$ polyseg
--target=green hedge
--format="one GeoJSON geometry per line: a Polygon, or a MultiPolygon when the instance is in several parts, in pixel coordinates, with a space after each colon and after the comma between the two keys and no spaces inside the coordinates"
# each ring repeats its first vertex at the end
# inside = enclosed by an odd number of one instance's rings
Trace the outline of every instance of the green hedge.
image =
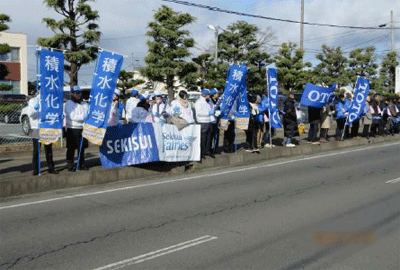
{"type": "Polygon", "coordinates": [[[4,103],[0,102],[0,113],[9,113],[15,111],[21,110],[25,105],[20,103],[4,103]]]}

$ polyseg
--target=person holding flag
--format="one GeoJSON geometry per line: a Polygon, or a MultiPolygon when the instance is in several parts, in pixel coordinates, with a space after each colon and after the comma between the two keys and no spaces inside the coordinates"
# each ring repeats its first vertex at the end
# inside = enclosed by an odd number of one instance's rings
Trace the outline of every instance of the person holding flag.
{"type": "MultiPolygon", "coordinates": [[[[29,100],[28,105],[28,115],[30,123],[31,128],[29,131],[29,137],[33,137],[33,156],[32,160],[33,168],[33,175],[39,175],[39,148],[41,145],[39,142],[39,127],[41,110],[40,101],[40,88],[39,90],[39,94],[35,97],[29,100]]],[[[48,167],[48,172],[51,174],[58,174],[59,172],[55,169],[55,165],[53,159],[52,144],[48,144],[44,146],[45,150],[45,154],[48,167]]]]}
{"type": "Polygon", "coordinates": [[[88,147],[88,141],[85,137],[82,141],[82,136],[83,126],[85,121],[88,117],[89,111],[89,105],[83,101],[82,92],[79,86],[73,86],[71,89],[71,99],[67,101],[64,105],[64,115],[66,119],[67,133],[67,150],[66,154],[67,164],[67,169],[70,171],[74,171],[74,160],[75,150],[79,151],[81,142],[82,142],[82,146],[79,163],[80,164],[79,169],[82,170],[88,170],[88,167],[85,163],[84,153],[84,149],[88,147]]]}
{"type": "Polygon", "coordinates": [[[259,113],[259,109],[256,103],[257,101],[257,96],[253,94],[249,94],[248,97],[249,104],[250,110],[250,116],[249,121],[248,128],[249,129],[245,130],[246,136],[246,151],[249,152],[257,152],[259,151],[258,146],[258,142],[257,137],[259,128],[259,124],[256,119],[256,117],[259,113]]]}
{"type": "Polygon", "coordinates": [[[346,117],[348,116],[348,113],[346,109],[345,102],[345,96],[342,94],[340,94],[335,105],[336,117],[337,127],[336,129],[335,140],[338,141],[342,140],[342,135],[346,121],[346,117]]]}

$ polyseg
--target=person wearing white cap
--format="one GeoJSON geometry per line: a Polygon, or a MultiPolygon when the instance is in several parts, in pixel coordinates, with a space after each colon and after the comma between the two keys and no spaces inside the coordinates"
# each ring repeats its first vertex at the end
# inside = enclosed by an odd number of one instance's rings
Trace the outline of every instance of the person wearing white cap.
{"type": "Polygon", "coordinates": [[[120,90],[116,89],[114,92],[113,97],[113,101],[110,110],[110,114],[108,124],[108,126],[115,126],[119,123],[120,117],[119,108],[120,110],[120,106],[119,98],[121,94],[120,90]]]}
{"type": "Polygon", "coordinates": [[[211,142],[212,138],[211,127],[211,120],[210,116],[214,115],[214,110],[210,106],[208,102],[210,97],[210,91],[207,89],[203,89],[201,92],[201,97],[196,101],[195,106],[196,117],[197,121],[201,126],[201,158],[203,158],[207,155],[214,157],[213,153],[211,151],[211,142]]]}
{"type": "Polygon", "coordinates": [[[137,105],[140,102],[139,91],[133,88],[132,88],[130,93],[131,95],[131,97],[127,100],[126,105],[126,119],[128,123],[132,123],[132,111],[137,105]]]}
{"type": "MultiPolygon", "coordinates": [[[[88,117],[89,109],[89,105],[85,102],[83,102],[82,96],[82,92],[79,86],[75,86],[71,88],[71,99],[67,101],[64,105],[64,114],[66,119],[67,135],[67,151],[66,155],[67,163],[67,169],[70,171],[74,171],[74,160],[75,150],[79,150],[82,137],[83,126],[84,122],[88,117]]],[[[89,170],[85,163],[84,156],[84,149],[88,147],[88,142],[86,138],[84,138],[79,162],[81,170],[89,170]]]]}
{"type": "Polygon", "coordinates": [[[164,103],[163,104],[163,99],[160,92],[156,91],[154,94],[155,99],[152,105],[152,108],[151,108],[153,116],[157,119],[159,119],[161,118],[163,113],[166,109],[166,107],[164,103]]]}

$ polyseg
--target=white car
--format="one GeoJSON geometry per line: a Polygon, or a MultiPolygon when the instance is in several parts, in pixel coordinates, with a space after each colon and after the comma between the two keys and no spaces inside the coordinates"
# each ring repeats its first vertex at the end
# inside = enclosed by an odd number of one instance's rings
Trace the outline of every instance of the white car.
{"type": "Polygon", "coordinates": [[[27,106],[23,108],[20,115],[20,121],[23,133],[25,134],[23,135],[28,135],[30,128],[30,122],[28,114],[28,106],[27,106]]]}

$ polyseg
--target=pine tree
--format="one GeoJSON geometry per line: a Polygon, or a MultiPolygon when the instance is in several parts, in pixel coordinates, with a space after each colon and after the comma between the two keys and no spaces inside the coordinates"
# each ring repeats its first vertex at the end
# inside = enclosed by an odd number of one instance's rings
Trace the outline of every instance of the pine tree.
{"type": "Polygon", "coordinates": [[[37,43],[41,46],[65,50],[67,50],[65,57],[66,63],[64,68],[70,78],[70,85],[74,86],[78,84],[78,72],[82,66],[91,62],[97,57],[98,47],[93,45],[98,42],[100,38],[99,26],[96,22],[99,18],[98,12],[93,10],[87,2],[96,0],[44,0],[46,6],[54,10],[57,14],[62,16],[64,19],[58,20],[51,18],[44,18],[43,20],[50,29],[54,32],[54,36],[50,38],[39,38],[37,43]]]}
{"type": "Polygon", "coordinates": [[[165,83],[168,91],[168,96],[171,101],[174,97],[174,93],[177,88],[177,79],[189,89],[197,88],[197,68],[195,64],[185,62],[185,59],[191,55],[188,49],[194,47],[194,39],[190,37],[189,31],[182,28],[195,21],[194,17],[187,13],[182,13],[176,12],[169,7],[163,5],[154,15],[154,20],[148,24],[149,30],[146,35],[152,38],[147,42],[148,48],[148,53],[145,59],[147,66],[142,69],[142,73],[152,81],[165,83]]]}
{"type": "Polygon", "coordinates": [[[349,53],[349,76],[354,87],[357,79],[357,76],[361,76],[366,78],[371,81],[376,78],[377,71],[378,65],[376,62],[377,61],[377,57],[374,52],[375,52],[375,47],[369,47],[365,48],[359,48],[354,50],[349,53]]]}
{"type": "Polygon", "coordinates": [[[226,31],[225,31],[219,35],[218,50],[219,48],[218,57],[226,65],[222,67],[227,70],[223,73],[225,77],[228,68],[228,64],[238,64],[242,62],[246,63],[249,69],[247,79],[248,89],[251,91],[261,92],[266,89],[267,85],[266,75],[266,66],[273,62],[266,50],[265,44],[261,42],[270,38],[266,33],[261,31],[256,25],[250,24],[244,21],[238,21],[228,26],[226,31]]]}
{"type": "Polygon", "coordinates": [[[395,74],[396,68],[399,64],[397,52],[393,51],[388,53],[384,57],[381,64],[381,68],[379,72],[379,76],[378,80],[374,83],[375,90],[379,92],[394,93],[395,87],[395,74]]]}
{"type": "Polygon", "coordinates": [[[305,83],[309,82],[311,75],[309,71],[305,70],[306,67],[312,67],[310,62],[303,63],[304,51],[297,48],[297,44],[290,42],[288,43],[283,43],[280,48],[277,55],[275,55],[275,64],[278,69],[278,81],[282,88],[288,91],[302,92],[304,87],[305,83]]]}
{"type": "Polygon", "coordinates": [[[117,82],[117,87],[121,89],[123,94],[125,95],[127,94],[126,91],[127,90],[131,88],[144,83],[145,81],[141,79],[134,79],[134,74],[135,73],[124,70],[121,70],[119,74],[118,83],[117,82]]]}
{"type": "MultiPolygon", "coordinates": [[[[7,24],[7,23],[11,22],[11,20],[9,16],[5,14],[0,14],[0,32],[7,30],[9,28],[7,24]]],[[[5,78],[9,73],[9,71],[6,65],[0,63],[0,80],[4,80],[5,78]]],[[[11,49],[9,45],[5,43],[1,44],[0,45],[0,55],[8,53],[12,50],[11,49]]],[[[2,83],[0,85],[0,91],[8,91],[12,90],[13,86],[8,84],[2,83]]]]}
{"type": "Polygon", "coordinates": [[[341,47],[330,47],[322,44],[322,53],[317,53],[316,57],[320,62],[313,70],[313,82],[324,85],[329,86],[333,84],[333,83],[337,83],[339,89],[342,86],[348,85],[351,81],[349,77],[349,72],[347,71],[348,65],[348,60],[343,54],[341,47]]]}

